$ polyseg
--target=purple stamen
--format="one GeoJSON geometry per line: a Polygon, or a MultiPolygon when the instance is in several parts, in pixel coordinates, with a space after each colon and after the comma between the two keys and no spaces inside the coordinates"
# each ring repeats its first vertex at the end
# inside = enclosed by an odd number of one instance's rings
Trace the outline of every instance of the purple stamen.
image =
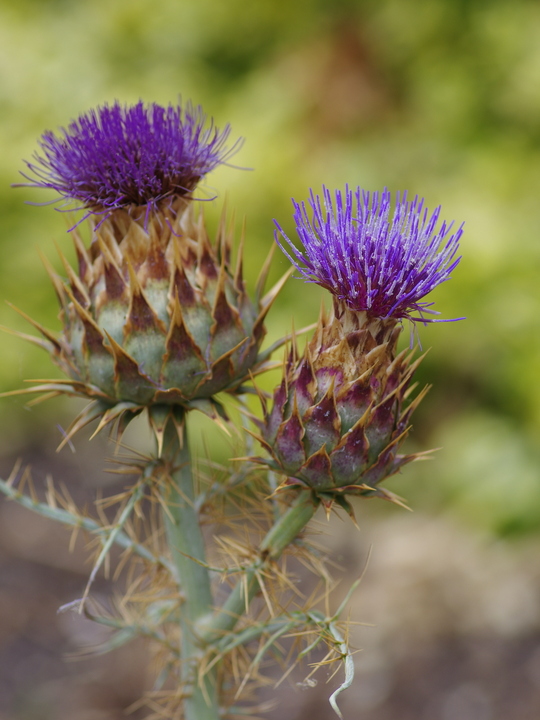
{"type": "Polygon", "coordinates": [[[452,234],[453,223],[442,222],[438,230],[440,206],[430,215],[418,195],[411,201],[407,201],[407,193],[397,194],[394,211],[391,217],[391,193],[387,190],[371,193],[358,187],[354,193],[347,185],[344,193],[336,189],[333,199],[329,190],[323,186],[323,201],[310,190],[309,213],[305,204],[294,201],[296,229],[303,246],[303,252],[296,247],[276,221],[276,242],[307,282],[314,282],[324,287],[351,309],[378,318],[403,318],[424,323],[441,321],[424,315],[437,313],[430,309],[431,303],[419,301],[439,284],[447,280],[461,258],[455,257],[463,230],[463,224],[452,234]]]}
{"type": "Polygon", "coordinates": [[[28,181],[27,186],[53,189],[63,198],[76,201],[87,211],[85,217],[91,214],[106,216],[119,208],[146,207],[148,216],[161,203],[172,202],[177,196],[189,196],[201,178],[217,166],[226,162],[240,148],[240,139],[229,148],[225,147],[231,132],[229,124],[220,131],[207,119],[201,108],[190,105],[162,107],[156,104],[145,105],[142,101],[132,106],[125,106],[116,101],[112,106],[104,105],[81,116],[57,135],[50,131],[44,133],[40,141],[41,153],[36,153],[32,162],[26,162],[30,175],[22,174],[28,181]]]}

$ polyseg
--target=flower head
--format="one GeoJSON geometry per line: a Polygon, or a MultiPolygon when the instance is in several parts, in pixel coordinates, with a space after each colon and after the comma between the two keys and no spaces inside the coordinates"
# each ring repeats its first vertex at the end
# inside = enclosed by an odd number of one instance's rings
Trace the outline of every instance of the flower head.
{"type": "Polygon", "coordinates": [[[154,209],[161,201],[189,194],[201,178],[218,165],[226,161],[239,147],[238,141],[230,148],[225,147],[231,131],[228,124],[221,132],[211,122],[207,125],[203,109],[191,105],[162,107],[156,104],[145,105],[142,101],[132,106],[124,106],[117,102],[111,106],[105,105],[80,116],[58,135],[50,131],[45,132],[40,141],[42,154],[36,153],[33,162],[26,163],[32,174],[30,186],[55,189],[61,197],[79,202],[91,213],[102,213],[106,216],[116,209],[147,205],[148,212],[154,209]]]}
{"type": "Polygon", "coordinates": [[[363,312],[374,318],[404,318],[424,322],[435,321],[424,317],[424,313],[437,314],[429,307],[433,304],[419,301],[448,277],[461,258],[455,258],[462,232],[462,226],[452,233],[453,224],[444,222],[438,227],[440,206],[430,215],[424,205],[424,200],[417,197],[408,202],[406,193],[396,195],[395,209],[391,215],[391,193],[387,190],[371,193],[358,187],[354,192],[346,186],[344,193],[336,189],[334,201],[329,190],[323,186],[323,201],[310,190],[310,214],[304,203],[298,203],[293,199],[297,232],[304,247],[304,253],[294,245],[277,222],[276,242],[306,280],[323,286],[353,311],[363,312]],[[279,233],[290,248],[280,242],[279,233]]]}

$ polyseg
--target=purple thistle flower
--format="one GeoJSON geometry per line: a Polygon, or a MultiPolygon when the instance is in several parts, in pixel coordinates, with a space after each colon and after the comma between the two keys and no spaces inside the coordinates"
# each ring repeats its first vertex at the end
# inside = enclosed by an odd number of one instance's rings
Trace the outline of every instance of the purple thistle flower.
{"type": "Polygon", "coordinates": [[[433,304],[419,301],[447,278],[462,258],[455,258],[463,230],[463,224],[452,234],[453,223],[442,222],[438,229],[440,206],[430,216],[422,198],[407,201],[407,193],[397,194],[394,212],[391,217],[391,193],[385,188],[382,193],[365,191],[358,187],[354,193],[346,186],[345,193],[335,190],[335,205],[330,191],[323,185],[323,201],[310,190],[309,205],[312,210],[309,214],[305,204],[293,201],[297,233],[304,247],[304,253],[294,245],[277,222],[276,241],[307,282],[314,282],[324,287],[351,309],[378,318],[406,318],[413,321],[436,322],[424,317],[424,313],[438,314],[429,308],[433,304]],[[280,242],[279,233],[283,236],[289,248],[280,242]]]}
{"type": "Polygon", "coordinates": [[[23,176],[32,181],[26,186],[52,188],[63,198],[79,201],[89,211],[85,217],[93,213],[108,215],[114,210],[134,206],[147,206],[147,216],[161,201],[189,194],[201,178],[218,165],[227,161],[239,148],[240,140],[230,148],[225,147],[231,131],[228,124],[221,132],[210,122],[206,128],[206,117],[200,106],[194,108],[189,102],[185,108],[170,105],[165,108],[153,103],[147,106],[142,101],[132,106],[123,106],[117,101],[111,106],[105,105],[80,116],[58,135],[50,131],[45,132],[39,143],[43,152],[34,154],[34,162],[25,162],[34,177],[23,176]]]}

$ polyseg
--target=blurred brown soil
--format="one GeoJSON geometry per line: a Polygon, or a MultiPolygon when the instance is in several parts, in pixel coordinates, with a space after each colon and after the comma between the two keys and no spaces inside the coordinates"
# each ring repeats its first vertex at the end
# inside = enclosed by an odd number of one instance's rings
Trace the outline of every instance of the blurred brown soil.
{"type": "MultiPolygon", "coordinates": [[[[350,627],[352,644],[360,650],[355,657],[357,677],[354,686],[339,697],[345,720],[538,720],[540,716],[540,576],[537,541],[530,540],[514,546],[475,534],[449,518],[424,517],[397,509],[373,519],[372,504],[358,505],[360,532],[347,521],[320,519],[314,530],[325,530],[325,542],[334,558],[348,569],[349,577],[336,590],[336,604],[363,567],[371,544],[372,551],[366,574],[351,603],[351,620],[367,624],[350,627]]],[[[148,646],[141,640],[106,655],[88,656],[83,651],[106,640],[107,632],[73,612],[57,613],[58,607],[82,595],[89,569],[82,538],[70,553],[66,548],[70,533],[6,500],[0,501],[0,720],[142,720],[148,713],[140,709],[126,716],[126,709],[138,700],[144,688],[149,688],[148,646]]],[[[325,671],[319,673],[316,687],[305,687],[302,672],[276,690],[263,690],[261,700],[277,697],[280,705],[268,715],[269,720],[330,720],[335,717],[326,699],[338,683],[336,678],[327,686],[325,671]]],[[[25,454],[39,470],[35,480],[38,487],[47,471],[64,482],[80,503],[91,503],[97,487],[111,485],[111,480],[91,469],[96,446],[85,454],[49,456],[36,449],[25,454]]],[[[94,595],[105,599],[111,588],[103,577],[94,585],[94,595]]],[[[12,461],[6,459],[1,470],[6,478],[12,461]]]]}

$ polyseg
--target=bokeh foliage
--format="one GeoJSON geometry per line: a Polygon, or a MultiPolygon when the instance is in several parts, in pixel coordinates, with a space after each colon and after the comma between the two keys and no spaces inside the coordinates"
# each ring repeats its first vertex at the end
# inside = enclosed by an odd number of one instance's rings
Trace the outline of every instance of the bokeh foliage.
{"type": "MultiPolygon", "coordinates": [[[[239,218],[247,217],[246,274],[253,279],[272,241],[274,216],[292,233],[290,197],[305,198],[309,186],[359,184],[370,189],[408,190],[425,196],[429,207],[443,204],[443,217],[466,222],[462,264],[434,297],[444,319],[466,315],[467,321],[418,328],[423,348],[433,347],[420,369],[420,381],[435,385],[416,416],[413,447],[443,446],[432,461],[410,467],[390,485],[414,506],[438,512],[446,508],[495,533],[508,534],[540,531],[540,383],[540,240],[540,6],[533,0],[313,0],[248,2],[208,0],[2,0],[0,7],[0,191],[1,295],[50,327],[57,327],[55,298],[38,256],[38,249],[57,265],[53,240],[69,253],[68,218],[50,208],[25,207],[24,201],[45,202],[53,197],[37,190],[11,188],[43,129],[54,129],[96,104],[111,100],[173,102],[180,96],[202,104],[219,126],[228,121],[247,141],[235,160],[246,172],[222,167],[207,180],[208,191],[220,194],[217,201],[204,206],[214,226],[225,196],[239,218]]],[[[57,404],[24,413],[21,400],[8,399],[0,404],[4,449],[23,446],[28,437],[55,423],[63,409],[57,404]]],[[[269,321],[272,339],[289,330],[292,314],[297,328],[312,321],[323,294],[317,288],[291,280],[269,321]]],[[[25,377],[51,376],[47,360],[40,352],[9,336],[2,337],[1,389],[16,389],[25,377]]],[[[0,306],[0,323],[26,331],[26,327],[8,307],[0,306]]],[[[287,268],[287,261],[280,257],[274,263],[274,279],[287,268]]]]}

